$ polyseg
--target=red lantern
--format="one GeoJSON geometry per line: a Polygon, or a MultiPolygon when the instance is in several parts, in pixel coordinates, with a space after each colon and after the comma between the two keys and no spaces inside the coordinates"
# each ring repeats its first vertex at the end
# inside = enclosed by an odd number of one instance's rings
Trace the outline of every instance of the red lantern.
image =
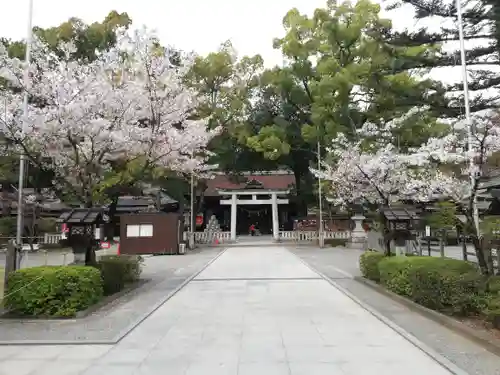
{"type": "Polygon", "coordinates": [[[201,226],[203,223],[203,216],[202,214],[198,214],[196,217],[196,224],[197,226],[201,226]]]}

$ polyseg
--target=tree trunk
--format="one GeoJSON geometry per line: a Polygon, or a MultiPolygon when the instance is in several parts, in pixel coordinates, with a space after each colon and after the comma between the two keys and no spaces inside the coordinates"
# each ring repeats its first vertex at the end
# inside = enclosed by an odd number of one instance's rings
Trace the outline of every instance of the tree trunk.
{"type": "Polygon", "coordinates": [[[95,248],[92,243],[94,242],[90,240],[90,244],[86,246],[85,261],[85,265],[89,266],[93,266],[96,265],[97,261],[95,248]]]}
{"type": "Polygon", "coordinates": [[[7,184],[2,183],[1,196],[1,201],[2,207],[1,209],[2,217],[7,217],[11,215],[11,199],[9,198],[9,194],[7,186],[7,184]]]}
{"type": "Polygon", "coordinates": [[[297,212],[298,216],[306,216],[307,214],[307,203],[305,199],[303,198],[304,196],[302,189],[303,188],[301,179],[302,177],[302,171],[298,168],[294,168],[293,172],[294,174],[295,180],[296,196],[297,208],[297,212]]]}
{"type": "Polygon", "coordinates": [[[380,222],[384,245],[384,255],[387,256],[391,256],[391,233],[389,227],[389,223],[387,219],[384,214],[381,211],[379,214],[379,218],[380,222]]]}
{"type": "Polygon", "coordinates": [[[489,275],[489,269],[487,261],[485,254],[483,250],[483,241],[476,235],[478,234],[474,234],[473,236],[472,234],[472,240],[474,247],[476,256],[480,270],[483,275],[489,275]]]}
{"type": "MultiPolygon", "coordinates": [[[[92,266],[96,264],[96,251],[94,235],[93,230],[92,232],[86,240],[85,245],[85,264],[89,266],[92,266]]],[[[93,206],[93,202],[91,201],[91,197],[88,197],[88,200],[84,205],[85,208],[92,208],[93,206]]]]}

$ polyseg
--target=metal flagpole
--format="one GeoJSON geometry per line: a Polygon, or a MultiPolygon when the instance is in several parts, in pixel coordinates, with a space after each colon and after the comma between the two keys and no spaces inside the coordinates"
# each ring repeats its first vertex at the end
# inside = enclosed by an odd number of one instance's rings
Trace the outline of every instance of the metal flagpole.
{"type": "MultiPolygon", "coordinates": [[[[470,110],[470,105],[468,85],[467,65],[466,61],[465,46],[461,0],[456,0],[456,5],[458,22],[458,26],[460,45],[461,65],[462,69],[464,93],[464,99],[465,113],[467,125],[468,145],[469,153],[474,149],[473,138],[473,125],[470,110]]],[[[473,202],[473,215],[475,228],[478,235],[479,235],[479,219],[477,203],[477,197],[475,194],[473,202]]],[[[472,173],[475,164],[474,157],[471,152],[471,156],[469,161],[471,169],[471,188],[472,190],[476,177],[472,173]]]]}
{"type": "MultiPolygon", "coordinates": [[[[25,62],[24,75],[23,79],[25,87],[23,105],[23,120],[21,128],[21,140],[24,136],[28,115],[28,103],[30,83],[29,70],[30,66],[32,38],[33,4],[33,0],[29,0],[28,21],[28,26],[26,44],[25,62]]],[[[16,241],[17,250],[16,255],[16,269],[20,268],[22,253],[23,218],[24,210],[23,197],[25,169],[25,157],[24,150],[21,148],[20,158],[18,192],[17,222],[16,241]]]]}
{"type": "MultiPolygon", "coordinates": [[[[322,188],[321,183],[322,181],[320,175],[318,175],[318,185],[319,207],[319,229],[318,233],[319,241],[319,247],[322,248],[324,247],[324,242],[323,223],[322,200],[322,188]]],[[[318,169],[318,172],[322,171],[321,170],[321,155],[320,142],[318,139],[317,146],[318,169]]]]}

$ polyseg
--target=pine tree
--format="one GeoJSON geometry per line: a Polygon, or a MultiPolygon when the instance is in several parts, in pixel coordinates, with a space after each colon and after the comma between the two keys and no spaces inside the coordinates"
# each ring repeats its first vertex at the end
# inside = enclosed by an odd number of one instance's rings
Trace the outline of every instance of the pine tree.
{"type": "MultiPolygon", "coordinates": [[[[497,107],[500,96],[500,3],[496,0],[464,0],[462,4],[462,12],[464,31],[464,37],[466,41],[466,61],[469,69],[469,89],[471,93],[471,110],[474,112],[497,107]]],[[[433,19],[432,25],[443,24],[439,31],[433,32],[424,27],[414,31],[392,32],[392,39],[400,45],[437,45],[445,43],[452,43],[457,46],[456,50],[443,53],[439,58],[425,59],[416,59],[409,61],[406,67],[423,68],[442,68],[460,66],[461,60],[458,46],[459,36],[457,24],[457,10],[455,0],[387,0],[389,10],[409,5],[413,7],[417,19],[425,22],[433,19]]],[[[463,83],[448,85],[444,84],[436,89],[452,94],[455,99],[440,109],[443,115],[454,117],[463,113],[462,97],[463,83]]]]}

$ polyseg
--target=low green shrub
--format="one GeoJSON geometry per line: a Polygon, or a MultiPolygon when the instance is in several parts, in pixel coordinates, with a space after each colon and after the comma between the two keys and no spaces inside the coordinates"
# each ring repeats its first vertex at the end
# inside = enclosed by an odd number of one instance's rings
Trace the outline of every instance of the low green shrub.
{"type": "Polygon", "coordinates": [[[142,271],[142,264],[143,260],[141,256],[125,255],[112,255],[101,257],[97,263],[97,268],[100,270],[103,282],[104,292],[105,295],[110,295],[118,292],[124,288],[126,283],[134,282],[138,280],[142,271]]]}
{"type": "Polygon", "coordinates": [[[385,259],[379,263],[379,267],[382,283],[390,290],[398,294],[408,297],[415,302],[432,309],[454,315],[465,315],[480,311],[480,295],[484,294],[485,288],[484,281],[475,264],[455,259],[431,257],[395,257],[389,259],[385,259]]]}
{"type": "Polygon", "coordinates": [[[500,276],[493,276],[489,278],[487,282],[487,291],[492,294],[500,296],[500,276]]]}
{"type": "Polygon", "coordinates": [[[79,311],[84,310],[99,301],[103,294],[103,289],[101,277],[99,271],[92,267],[80,266],[45,266],[21,269],[13,272],[9,275],[7,292],[4,302],[6,308],[14,313],[24,315],[62,317],[72,317],[79,311]]]}
{"type": "Polygon", "coordinates": [[[395,257],[386,257],[378,263],[378,267],[380,275],[380,280],[381,284],[391,291],[397,294],[408,297],[411,295],[411,287],[408,275],[409,268],[411,267],[411,260],[417,259],[417,257],[409,257],[397,256],[395,257]]]}
{"type": "Polygon", "coordinates": [[[359,259],[359,264],[362,275],[366,278],[376,282],[380,282],[379,262],[385,258],[384,254],[380,252],[374,251],[369,250],[362,254],[359,259]]]}
{"type": "Polygon", "coordinates": [[[500,295],[492,296],[488,300],[486,305],[482,312],[486,320],[491,323],[495,328],[500,329],[500,295]]]}
{"type": "Polygon", "coordinates": [[[336,246],[346,247],[348,240],[349,239],[325,239],[324,241],[325,245],[332,247],[338,247],[336,246]]]}

